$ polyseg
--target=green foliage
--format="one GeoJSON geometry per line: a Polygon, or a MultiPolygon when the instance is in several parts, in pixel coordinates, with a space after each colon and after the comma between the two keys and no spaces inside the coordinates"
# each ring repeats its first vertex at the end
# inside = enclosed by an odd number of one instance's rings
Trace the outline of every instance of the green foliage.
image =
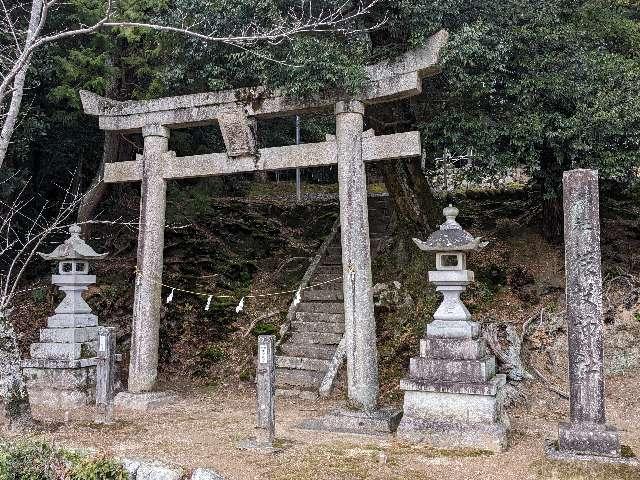
{"type": "Polygon", "coordinates": [[[436,94],[426,98],[423,107],[427,115],[421,127],[430,150],[435,153],[447,147],[462,151],[472,146],[479,155],[483,175],[523,163],[534,174],[557,175],[540,162],[545,149],[561,169],[584,167],[599,169],[602,176],[622,181],[628,180],[629,172],[639,164],[640,132],[640,95],[636,94],[640,77],[640,28],[638,8],[614,2],[561,0],[540,3],[527,0],[503,4],[499,9],[491,2],[475,0],[442,22],[452,33],[444,57],[443,75],[430,81],[429,90],[436,94]]]}
{"type": "Polygon", "coordinates": [[[111,460],[86,456],[59,449],[55,449],[44,442],[20,441],[18,442],[6,442],[0,443],[0,480],[58,480],[62,479],[73,480],[125,480],[129,478],[122,466],[111,460]]]}
{"type": "Polygon", "coordinates": [[[256,323],[256,324],[251,331],[251,334],[255,336],[264,335],[279,335],[279,326],[268,322],[261,321],[256,323]]]}
{"type": "Polygon", "coordinates": [[[199,356],[202,360],[208,363],[217,363],[223,360],[226,356],[224,349],[219,346],[215,345],[210,345],[201,349],[199,356]]]}

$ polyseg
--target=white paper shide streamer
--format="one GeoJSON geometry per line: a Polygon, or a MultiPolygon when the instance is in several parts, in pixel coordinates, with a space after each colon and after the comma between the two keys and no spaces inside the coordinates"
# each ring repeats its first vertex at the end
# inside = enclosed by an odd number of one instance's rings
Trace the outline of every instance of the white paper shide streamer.
{"type": "Polygon", "coordinates": [[[205,311],[208,311],[210,308],[211,303],[213,296],[214,295],[208,295],[207,302],[205,307],[205,311]]]}
{"type": "Polygon", "coordinates": [[[167,304],[171,302],[172,302],[174,295],[175,288],[172,288],[169,295],[167,296],[166,301],[167,304]]]}
{"type": "Polygon", "coordinates": [[[235,312],[236,310],[236,313],[243,311],[244,307],[244,303],[245,297],[242,297],[239,303],[236,307],[235,312]]]}
{"type": "Polygon", "coordinates": [[[301,287],[300,286],[296,292],[293,302],[294,307],[295,306],[299,304],[301,300],[301,287]]]}

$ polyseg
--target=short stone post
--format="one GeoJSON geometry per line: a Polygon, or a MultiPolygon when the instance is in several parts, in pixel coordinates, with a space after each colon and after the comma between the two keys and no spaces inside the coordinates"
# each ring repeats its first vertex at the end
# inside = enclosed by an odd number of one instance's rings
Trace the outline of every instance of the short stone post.
{"type": "Polygon", "coordinates": [[[115,329],[112,327],[98,327],[98,346],[97,357],[96,380],[96,423],[111,423],[111,416],[113,408],[115,374],[116,342],[115,329]]]}
{"type": "Polygon", "coordinates": [[[279,450],[273,447],[275,432],[275,335],[258,335],[258,353],[256,373],[257,403],[256,436],[242,441],[237,445],[241,449],[247,449],[256,450],[261,453],[273,453],[279,450]]]}
{"type": "Polygon", "coordinates": [[[598,171],[579,169],[565,172],[563,176],[566,294],[566,316],[568,332],[570,399],[570,423],[560,423],[558,448],[559,454],[620,457],[620,443],[616,428],[605,425],[604,371],[603,348],[603,317],[598,178],[598,171]]]}
{"type": "Polygon", "coordinates": [[[257,443],[272,446],[275,433],[275,335],[259,335],[258,340],[257,390],[257,443]]]}
{"type": "Polygon", "coordinates": [[[163,267],[163,255],[166,200],[166,181],[163,177],[163,155],[168,149],[169,129],[160,125],[148,125],[142,128],[144,143],[143,174],[142,178],[137,261],[138,274],[136,279],[128,389],[132,394],[152,390],[157,378],[161,297],[161,282],[163,267]]]}
{"type": "Polygon", "coordinates": [[[343,264],[343,282],[348,395],[351,402],[358,407],[368,411],[376,409],[378,391],[378,379],[376,333],[373,301],[371,264],[366,179],[365,166],[362,159],[362,147],[364,104],[359,101],[346,101],[337,103],[335,109],[341,232],[343,264]]]}

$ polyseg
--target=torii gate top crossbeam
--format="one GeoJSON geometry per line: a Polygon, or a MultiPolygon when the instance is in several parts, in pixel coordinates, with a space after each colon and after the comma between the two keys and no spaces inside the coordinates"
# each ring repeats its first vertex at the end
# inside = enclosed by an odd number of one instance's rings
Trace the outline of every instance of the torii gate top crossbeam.
{"type": "MultiPolygon", "coordinates": [[[[81,99],[85,113],[98,116],[100,129],[126,132],[139,130],[145,125],[160,124],[170,128],[178,128],[210,124],[217,122],[220,115],[229,112],[237,112],[240,108],[247,117],[266,118],[330,110],[345,95],[338,92],[332,92],[307,100],[302,100],[280,95],[262,87],[168,97],[143,101],[115,101],[81,90],[81,99]]],[[[395,59],[365,67],[367,78],[361,94],[356,97],[365,104],[374,104],[414,96],[422,92],[421,79],[439,72],[440,51],[448,39],[448,32],[441,30],[430,37],[423,47],[405,53],[395,59]]]]}

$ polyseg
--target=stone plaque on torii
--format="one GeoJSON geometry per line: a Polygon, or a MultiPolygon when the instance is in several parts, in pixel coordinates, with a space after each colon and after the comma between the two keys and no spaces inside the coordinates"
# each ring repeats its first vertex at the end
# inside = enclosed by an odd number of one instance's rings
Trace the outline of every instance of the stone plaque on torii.
{"type": "Polygon", "coordinates": [[[344,94],[329,92],[306,101],[281,95],[263,87],[170,97],[144,101],[114,101],[83,90],[81,97],[85,113],[98,116],[100,129],[124,132],[142,132],[145,152],[134,161],[105,164],[104,179],[106,183],[141,181],[141,205],[136,286],[128,389],[132,392],[150,391],[154,386],[157,374],[165,213],[167,179],[176,179],[337,164],[338,172],[342,240],[348,387],[350,401],[366,410],[376,408],[378,389],[376,338],[371,283],[371,269],[366,182],[364,162],[416,157],[421,154],[420,136],[418,131],[379,136],[363,131],[365,106],[411,97],[422,93],[422,78],[438,74],[440,53],[449,35],[444,31],[440,31],[430,37],[422,48],[408,52],[395,59],[366,67],[367,80],[360,94],[345,98],[344,94]],[[257,149],[256,144],[256,120],[332,110],[336,117],[336,136],[327,136],[326,142],[257,149]],[[219,123],[227,152],[180,157],[167,149],[170,129],[204,125],[219,123]]]}

